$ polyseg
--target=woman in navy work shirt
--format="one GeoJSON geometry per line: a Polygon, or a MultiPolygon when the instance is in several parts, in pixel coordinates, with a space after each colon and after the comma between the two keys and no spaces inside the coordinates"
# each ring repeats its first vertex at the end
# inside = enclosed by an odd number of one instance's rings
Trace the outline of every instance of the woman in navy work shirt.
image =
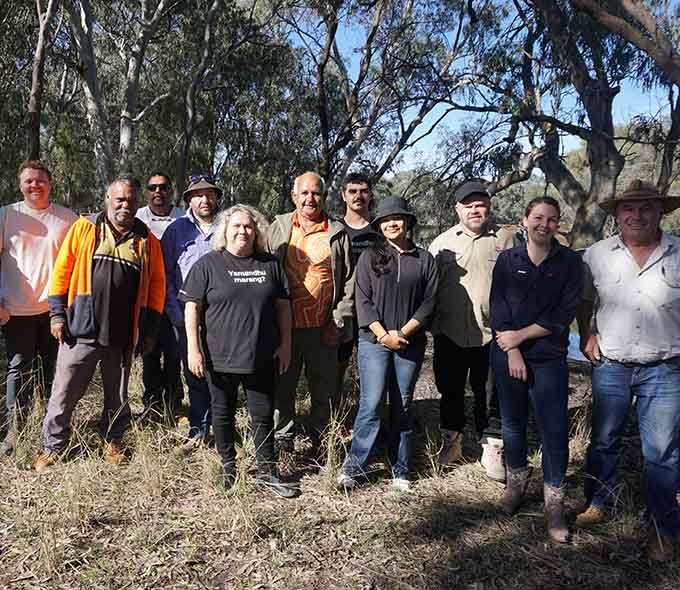
{"type": "Polygon", "coordinates": [[[563,483],[568,461],[568,369],[566,359],[570,326],[575,316],[583,287],[582,264],[579,255],[558,243],[554,238],[560,220],[560,206],[551,196],[531,200],[526,209],[523,224],[527,232],[527,243],[500,253],[494,270],[490,298],[491,323],[495,340],[490,354],[498,390],[502,419],[502,430],[507,468],[507,486],[499,507],[504,513],[513,514],[520,506],[531,472],[527,464],[527,448],[526,431],[530,398],[543,446],[544,508],[549,537],[556,542],[568,542],[569,534],[563,513],[564,490],[563,483]]]}
{"type": "Polygon", "coordinates": [[[414,388],[423,361],[426,343],[425,329],[434,311],[438,272],[432,255],[412,243],[406,234],[417,222],[405,199],[389,196],[379,203],[372,225],[380,230],[385,239],[374,243],[360,256],[356,272],[355,297],[359,330],[358,363],[360,378],[360,402],[354,425],[352,444],[338,479],[339,488],[346,490],[353,488],[357,477],[364,475],[380,428],[379,408],[386,388],[389,396],[389,434],[388,451],[393,475],[392,486],[399,491],[408,491],[411,456],[412,418],[411,406],[414,388]]]}

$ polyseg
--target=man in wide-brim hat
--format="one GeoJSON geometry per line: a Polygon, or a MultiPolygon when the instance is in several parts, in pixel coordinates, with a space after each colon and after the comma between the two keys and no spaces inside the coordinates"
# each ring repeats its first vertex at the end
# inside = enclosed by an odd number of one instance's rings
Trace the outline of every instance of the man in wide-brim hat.
{"type": "Polygon", "coordinates": [[[680,198],[661,195],[655,186],[635,179],[623,193],[601,204],[603,210],[615,215],[620,235],[597,242],[585,252],[585,288],[578,316],[582,352],[593,362],[592,385],[593,404],[591,441],[587,457],[585,485],[586,507],[576,518],[576,528],[598,524],[607,518],[621,495],[618,461],[632,397],[636,396],[642,452],[644,460],[643,479],[649,527],[647,552],[650,559],[664,562],[673,558],[674,544],[680,537],[680,509],[676,497],[680,476],[678,457],[680,450],[680,246],[680,239],[661,230],[659,225],[662,215],[680,206],[680,198]]]}

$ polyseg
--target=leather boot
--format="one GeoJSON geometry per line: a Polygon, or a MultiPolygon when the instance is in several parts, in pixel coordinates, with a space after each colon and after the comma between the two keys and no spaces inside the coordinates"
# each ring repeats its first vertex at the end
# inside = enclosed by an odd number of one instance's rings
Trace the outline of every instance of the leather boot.
{"type": "Polygon", "coordinates": [[[525,494],[531,474],[533,470],[531,467],[527,467],[516,469],[508,467],[506,475],[507,479],[506,486],[504,494],[499,503],[498,507],[500,511],[508,515],[513,515],[517,510],[521,504],[525,494]]]}
{"type": "Polygon", "coordinates": [[[558,543],[568,543],[570,539],[570,534],[566,522],[564,512],[564,486],[557,487],[548,484],[544,484],[544,512],[546,520],[547,531],[550,539],[558,543]]]}

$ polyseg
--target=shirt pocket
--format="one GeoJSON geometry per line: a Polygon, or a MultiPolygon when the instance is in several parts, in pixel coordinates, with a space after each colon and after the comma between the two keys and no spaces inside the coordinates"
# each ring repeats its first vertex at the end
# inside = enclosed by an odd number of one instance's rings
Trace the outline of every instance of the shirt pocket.
{"type": "Polygon", "coordinates": [[[667,285],[672,288],[680,290],[680,260],[675,257],[666,257],[660,261],[660,272],[662,281],[667,285]]]}
{"type": "Polygon", "coordinates": [[[615,272],[610,272],[603,276],[596,278],[593,282],[599,299],[606,303],[614,303],[618,301],[622,294],[622,277],[620,271],[613,271],[615,272]]]}

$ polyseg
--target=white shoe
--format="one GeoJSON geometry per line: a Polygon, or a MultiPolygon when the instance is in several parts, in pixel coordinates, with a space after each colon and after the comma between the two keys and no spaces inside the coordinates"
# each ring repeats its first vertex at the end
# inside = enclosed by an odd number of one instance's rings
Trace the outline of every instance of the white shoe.
{"type": "Polygon", "coordinates": [[[353,490],[357,483],[355,479],[342,471],[338,476],[336,482],[339,489],[347,492],[353,490]]]}
{"type": "Polygon", "coordinates": [[[463,433],[461,432],[441,429],[442,447],[438,455],[438,464],[443,467],[450,466],[462,459],[462,447],[463,433]]]}
{"type": "Polygon", "coordinates": [[[396,491],[405,493],[410,491],[411,487],[411,482],[407,478],[401,477],[393,477],[391,485],[392,489],[396,491]]]}
{"type": "Polygon", "coordinates": [[[488,437],[486,443],[482,444],[483,452],[480,462],[486,471],[488,477],[495,481],[506,482],[506,470],[504,460],[503,445],[503,441],[500,439],[488,437]]]}

